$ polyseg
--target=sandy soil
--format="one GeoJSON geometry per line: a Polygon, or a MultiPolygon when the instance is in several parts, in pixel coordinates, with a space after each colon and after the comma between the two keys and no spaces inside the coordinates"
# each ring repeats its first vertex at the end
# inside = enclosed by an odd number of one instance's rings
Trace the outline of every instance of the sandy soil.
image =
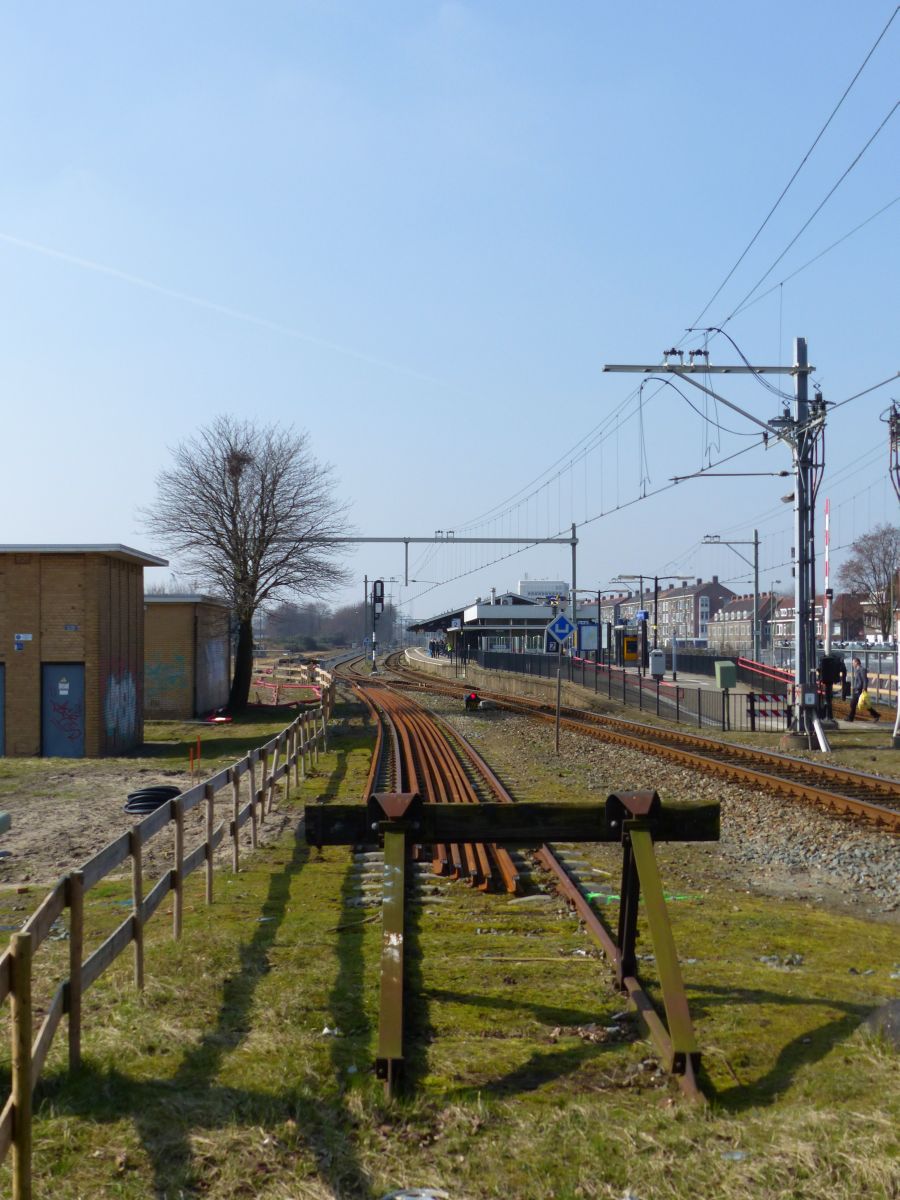
{"type": "MultiPolygon", "coordinates": [[[[123,811],[128,792],[156,784],[171,784],[186,790],[192,785],[189,773],[138,767],[133,762],[108,760],[61,770],[49,763],[30,772],[25,780],[0,779],[0,809],[11,813],[12,829],[0,837],[0,889],[51,887],[67,871],[78,868],[140,819],[123,811]]],[[[172,863],[173,825],[158,833],[144,849],[144,875],[150,884],[172,863]]],[[[205,807],[202,803],[185,817],[185,846],[187,853],[205,839],[205,807]]],[[[290,818],[276,810],[269,814],[260,830],[263,843],[281,835],[290,818]]],[[[230,786],[219,791],[215,808],[215,823],[229,820],[233,806],[230,786]]],[[[217,853],[221,860],[231,862],[231,843],[227,835],[217,853]]],[[[250,849],[250,823],[241,830],[241,850],[250,849]]],[[[248,800],[250,787],[245,781],[241,797],[242,806],[248,800]]],[[[119,873],[130,874],[130,860],[125,860],[119,873]]]]}

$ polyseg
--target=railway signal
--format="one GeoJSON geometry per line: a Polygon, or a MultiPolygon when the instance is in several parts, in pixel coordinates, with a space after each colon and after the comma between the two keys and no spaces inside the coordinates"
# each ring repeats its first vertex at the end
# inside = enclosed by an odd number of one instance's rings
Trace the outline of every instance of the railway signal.
{"type": "Polygon", "coordinates": [[[379,618],[384,612],[384,579],[375,579],[372,584],[371,600],[372,604],[372,634],[371,638],[372,654],[372,672],[376,673],[377,639],[376,626],[379,618]]]}

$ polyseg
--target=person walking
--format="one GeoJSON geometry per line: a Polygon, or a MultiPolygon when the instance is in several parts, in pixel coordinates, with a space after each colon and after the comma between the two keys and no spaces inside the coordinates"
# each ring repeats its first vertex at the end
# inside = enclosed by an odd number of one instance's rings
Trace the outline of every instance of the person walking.
{"type": "Polygon", "coordinates": [[[848,720],[853,721],[860,701],[864,696],[863,707],[868,707],[874,721],[880,721],[880,714],[874,707],[868,695],[868,676],[858,657],[854,657],[852,661],[850,710],[848,720]]]}

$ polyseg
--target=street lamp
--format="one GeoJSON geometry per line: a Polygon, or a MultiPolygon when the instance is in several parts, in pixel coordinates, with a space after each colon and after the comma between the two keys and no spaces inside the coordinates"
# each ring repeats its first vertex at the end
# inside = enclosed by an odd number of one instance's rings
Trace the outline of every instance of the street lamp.
{"type": "Polygon", "coordinates": [[[759,614],[759,538],[758,531],[754,530],[753,541],[741,541],[723,540],[719,535],[705,534],[703,540],[703,544],[725,545],[732,549],[742,560],[753,568],[754,600],[754,608],[752,628],[752,636],[754,661],[759,661],[760,645],[759,614]],[[734,547],[742,545],[753,546],[753,557],[752,561],[734,547]]]}

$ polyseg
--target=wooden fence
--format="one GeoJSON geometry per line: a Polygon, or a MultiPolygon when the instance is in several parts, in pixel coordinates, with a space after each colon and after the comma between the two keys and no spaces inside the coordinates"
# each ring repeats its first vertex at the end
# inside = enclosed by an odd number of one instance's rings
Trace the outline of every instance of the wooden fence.
{"type": "Polygon", "coordinates": [[[0,1163],[12,1148],[13,1200],[31,1200],[32,1096],[63,1015],[68,1016],[68,1061],[71,1072],[81,1066],[82,996],[128,946],[134,944],[134,986],[144,987],[144,928],[167,895],[173,894],[173,938],[180,938],[184,911],[183,884],[194,871],[205,865],[207,905],[213,901],[214,853],[227,835],[232,838],[232,870],[239,870],[239,833],[249,821],[252,848],[257,846],[258,825],[273,808],[276,786],[282,779],[289,797],[292,773],[297,784],[318,761],[320,746],[327,751],[327,728],[334,702],[334,686],[331,681],[323,689],[321,706],[305,710],[282,732],[232,766],[167,802],[113,841],[82,866],[61,878],[0,956],[0,1004],[10,998],[12,1088],[0,1115],[0,1163]],[[84,959],[84,899],[89,890],[130,858],[132,881],[132,909],[130,915],[84,959]],[[36,1036],[33,1029],[32,988],[34,956],[65,909],[69,910],[69,977],[58,985],[36,1036]],[[174,862],[145,893],[141,850],[159,831],[174,826],[174,862]],[[184,815],[204,803],[205,807],[205,840],[190,851],[185,848],[184,815]],[[231,788],[231,817],[214,826],[214,808],[217,792],[231,788]]]}

